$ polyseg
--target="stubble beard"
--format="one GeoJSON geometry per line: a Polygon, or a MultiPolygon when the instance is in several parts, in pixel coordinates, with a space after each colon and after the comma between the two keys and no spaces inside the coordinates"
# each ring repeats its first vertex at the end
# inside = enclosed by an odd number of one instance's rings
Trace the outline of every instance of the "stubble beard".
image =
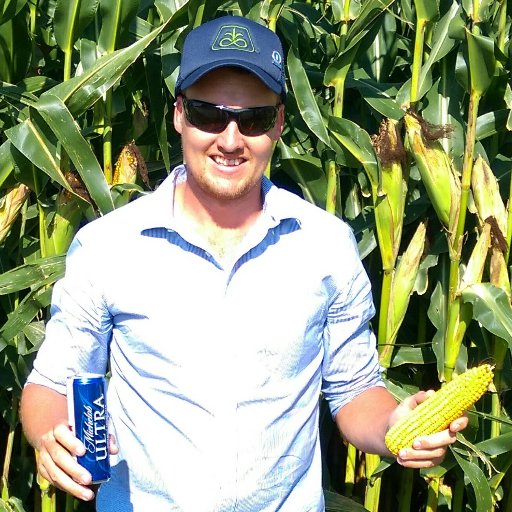
{"type": "Polygon", "coordinates": [[[233,180],[218,178],[212,178],[204,172],[198,176],[194,176],[193,179],[198,187],[204,195],[222,203],[226,203],[242,199],[247,196],[256,186],[259,190],[261,186],[261,178],[257,176],[253,176],[239,180],[233,180]]]}

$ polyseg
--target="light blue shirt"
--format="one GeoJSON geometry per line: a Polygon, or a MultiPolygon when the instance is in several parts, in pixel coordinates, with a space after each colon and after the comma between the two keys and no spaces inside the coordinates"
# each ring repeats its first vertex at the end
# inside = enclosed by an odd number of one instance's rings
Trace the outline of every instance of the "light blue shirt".
{"type": "Polygon", "coordinates": [[[181,165],[155,191],[83,227],[69,249],[65,277],[54,286],[52,316],[29,380],[65,393],[65,377],[80,372],[104,373],[110,360],[111,375],[107,402],[120,453],[112,459],[112,479],[98,491],[99,512],[181,511],[186,512],[319,512],[324,510],[318,425],[318,404],[321,391],[328,401],[333,417],[349,400],[370,387],[382,385],[374,338],[367,324],[374,313],[369,281],[361,263],[351,231],[343,221],[263,179],[264,206],[262,216],[241,242],[233,264],[223,268],[196,234],[185,231],[173,214],[173,197],[176,180],[186,179],[186,169],[181,165]]]}

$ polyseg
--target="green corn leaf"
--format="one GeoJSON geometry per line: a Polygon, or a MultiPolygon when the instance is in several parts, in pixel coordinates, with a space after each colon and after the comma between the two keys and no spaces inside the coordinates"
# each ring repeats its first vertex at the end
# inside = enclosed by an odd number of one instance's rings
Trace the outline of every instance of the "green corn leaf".
{"type": "Polygon", "coordinates": [[[103,214],[114,209],[112,198],[101,167],[90,145],[83,137],[77,124],[61,99],[55,96],[44,94],[37,105],[38,111],[59,140],[74,164],[84,183],[91,197],[103,214]]]}
{"type": "Polygon", "coordinates": [[[478,117],[476,127],[476,140],[480,141],[499,133],[506,133],[504,132],[511,129],[511,127],[507,127],[507,121],[511,113],[511,109],[504,109],[484,113],[478,117]]]}
{"type": "MultiPolygon", "coordinates": [[[[452,22],[457,20],[461,12],[461,7],[455,1],[448,11],[439,21],[435,27],[433,38],[433,46],[428,56],[421,69],[419,80],[419,89],[422,90],[422,85],[431,69],[433,65],[445,56],[456,46],[457,42],[449,36],[452,22]]],[[[436,4],[431,0],[426,0],[422,2],[427,4],[433,8],[436,4]]]]}
{"type": "Polygon", "coordinates": [[[41,309],[48,307],[51,301],[52,287],[43,287],[31,292],[23,299],[4,325],[0,328],[0,335],[3,340],[9,344],[12,344],[15,337],[22,333],[26,326],[30,324],[36,316],[40,313],[41,309]]]}
{"type": "Polygon", "coordinates": [[[418,20],[432,21],[438,18],[439,14],[439,0],[414,0],[414,3],[416,11],[416,16],[418,20]]]}
{"type": "Polygon", "coordinates": [[[60,48],[66,53],[71,53],[74,44],[87,26],[94,18],[98,5],[98,0],[57,0],[53,22],[55,39],[60,48]]]}
{"type": "Polygon", "coordinates": [[[54,141],[48,135],[42,127],[45,123],[35,111],[30,118],[12,128],[8,129],[5,133],[13,147],[17,150],[34,165],[44,171],[50,178],[58,183],[62,186],[71,191],[71,189],[60,168],[60,160],[56,157],[57,151],[54,141]]]}
{"type": "Polygon", "coordinates": [[[11,155],[10,144],[10,140],[6,140],[0,147],[0,188],[5,181],[11,174],[14,168],[14,164],[11,155]]]}
{"type": "Polygon", "coordinates": [[[118,46],[118,40],[127,29],[127,25],[133,18],[137,12],[139,5],[139,0],[100,0],[100,10],[102,22],[98,43],[100,50],[106,53],[112,53],[118,46]]]}
{"type": "Polygon", "coordinates": [[[29,67],[32,52],[31,39],[26,20],[26,11],[23,9],[11,19],[0,25],[0,80],[14,84],[23,79],[29,67]]]}
{"type": "Polygon", "coordinates": [[[356,19],[360,15],[361,7],[361,3],[356,1],[350,0],[335,0],[331,2],[331,4],[334,18],[336,22],[344,21],[348,21],[356,19]],[[348,17],[345,16],[345,9],[348,3],[348,17]]]}
{"type": "Polygon", "coordinates": [[[400,120],[404,114],[403,110],[391,95],[396,95],[396,91],[393,86],[379,83],[371,78],[364,69],[359,69],[348,73],[345,88],[353,88],[359,91],[362,97],[367,103],[384,117],[395,120],[400,120]]]}
{"type": "Polygon", "coordinates": [[[350,26],[347,36],[347,49],[359,42],[369,34],[371,27],[378,25],[378,21],[386,12],[395,1],[396,0],[367,0],[362,3],[362,8],[359,14],[350,26]]]}
{"type": "Polygon", "coordinates": [[[325,512],[367,512],[367,509],[355,501],[351,499],[341,495],[341,494],[326,490],[324,490],[325,504],[325,512]]]}
{"type": "Polygon", "coordinates": [[[21,291],[26,289],[35,287],[39,288],[52,283],[63,276],[65,267],[65,260],[64,256],[53,256],[19,266],[0,275],[0,295],[4,295],[21,291]]]}
{"type": "Polygon", "coordinates": [[[508,297],[504,290],[489,283],[477,283],[469,286],[462,290],[461,295],[463,301],[472,303],[473,307],[473,317],[485,328],[489,331],[507,342],[511,351],[512,349],[512,308],[508,297]]]}
{"type": "Polygon", "coordinates": [[[4,0],[0,8],[0,25],[5,23],[17,15],[26,4],[28,0],[4,0]]]}
{"type": "Polygon", "coordinates": [[[493,457],[499,455],[510,452],[510,448],[512,445],[512,432],[508,432],[506,433],[491,439],[487,439],[476,444],[476,447],[481,451],[493,457]]]}
{"type": "Polygon", "coordinates": [[[325,123],[318,106],[306,73],[296,49],[291,48],[288,55],[287,64],[291,83],[294,94],[302,116],[304,120],[310,129],[326,146],[330,147],[329,135],[325,126],[325,123]]]}
{"type": "Polygon", "coordinates": [[[299,154],[287,145],[280,139],[278,145],[280,152],[280,159],[283,169],[286,173],[300,188],[305,199],[314,204],[322,206],[325,202],[326,188],[327,186],[325,173],[322,170],[321,160],[310,155],[299,154]]]}
{"type": "Polygon", "coordinates": [[[107,55],[97,60],[95,64],[83,74],[66,81],[54,87],[42,95],[48,94],[59,97],[66,105],[73,116],[79,116],[92,106],[108,90],[120,79],[127,69],[168,25],[162,25],[143,38],[130,46],[107,55]]]}
{"type": "Polygon", "coordinates": [[[347,119],[343,119],[330,117],[328,127],[330,132],[334,139],[347,149],[356,159],[361,164],[365,170],[373,190],[376,193],[379,183],[379,166],[369,134],[355,123],[347,119]]]}
{"type": "Polygon", "coordinates": [[[149,96],[151,107],[150,111],[153,119],[160,149],[165,166],[168,172],[171,166],[169,152],[167,126],[166,121],[168,117],[168,103],[164,94],[164,90],[162,86],[162,61],[159,55],[148,55],[146,58],[146,65],[145,67],[147,79],[149,96]]]}
{"type": "Polygon", "coordinates": [[[476,35],[466,29],[466,34],[468,47],[470,82],[472,91],[480,95],[484,93],[490,85],[493,78],[496,66],[496,59],[494,53],[494,42],[490,37],[476,35]]]}
{"type": "Polygon", "coordinates": [[[469,481],[473,488],[476,501],[476,512],[487,512],[492,510],[492,496],[489,484],[483,472],[477,464],[469,462],[457,454],[455,450],[451,451],[454,455],[465,476],[469,481]]]}
{"type": "Polygon", "coordinates": [[[7,501],[0,499],[0,512],[27,512],[27,509],[24,508],[23,503],[19,498],[14,497],[10,497],[7,501]]]}

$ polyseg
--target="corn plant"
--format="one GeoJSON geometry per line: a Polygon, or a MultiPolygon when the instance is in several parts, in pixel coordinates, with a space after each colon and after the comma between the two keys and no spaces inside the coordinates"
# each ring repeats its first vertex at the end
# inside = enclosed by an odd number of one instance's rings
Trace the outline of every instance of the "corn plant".
{"type": "Polygon", "coordinates": [[[92,506],[75,501],[35,478],[34,454],[22,436],[16,409],[20,392],[43,337],[53,283],[63,274],[65,252],[78,227],[142,194],[150,193],[181,158],[179,138],[172,128],[172,105],[183,35],[194,26],[223,13],[243,14],[269,27],[280,35],[287,55],[288,93],[285,130],[275,149],[267,174],[272,180],[349,223],[357,239],[361,257],[372,282],[377,314],[372,324],[386,383],[398,400],[419,389],[437,388],[467,368],[486,361],[494,366],[494,388],[469,411],[470,424],[441,466],[428,470],[405,470],[386,458],[361,453],[340,439],[327,412],[321,415],[326,510],[432,511],[442,510],[487,512],[512,509],[512,476],[510,400],[512,333],[509,256],[512,237],[512,166],[511,11],[506,0],[345,0],[308,2],[285,0],[230,2],[214,0],[5,0],[0,9],[0,386],[0,453],[5,454],[0,489],[0,510],[92,511],[92,506]]]}

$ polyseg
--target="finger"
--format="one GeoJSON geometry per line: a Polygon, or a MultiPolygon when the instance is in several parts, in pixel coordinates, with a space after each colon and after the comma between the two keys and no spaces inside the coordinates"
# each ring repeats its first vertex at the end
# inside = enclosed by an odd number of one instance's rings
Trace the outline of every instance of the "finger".
{"type": "Polygon", "coordinates": [[[423,459],[415,460],[417,459],[408,460],[410,459],[404,460],[397,458],[397,462],[404,467],[414,469],[432,468],[442,463],[443,457],[439,458],[429,459],[423,459]]]}
{"type": "Polygon", "coordinates": [[[58,443],[65,448],[71,453],[76,456],[80,456],[85,454],[85,447],[83,443],[77,438],[68,425],[60,423],[53,430],[53,435],[57,443],[58,443]]]}
{"type": "Polygon", "coordinates": [[[427,436],[419,437],[413,441],[412,448],[415,450],[428,450],[445,447],[456,442],[456,433],[448,429],[444,430],[427,436]]]}
{"type": "Polygon", "coordinates": [[[449,430],[454,433],[460,432],[466,428],[469,422],[468,416],[464,415],[463,415],[452,422],[449,427],[449,430]]]}
{"type": "MultiPolygon", "coordinates": [[[[54,486],[76,497],[85,501],[91,501],[94,497],[94,492],[85,485],[81,484],[77,481],[68,473],[60,467],[53,459],[48,452],[40,452],[38,460],[38,470],[39,474],[54,486]]],[[[90,482],[90,476],[86,471],[84,475],[86,481],[90,482]]]]}

